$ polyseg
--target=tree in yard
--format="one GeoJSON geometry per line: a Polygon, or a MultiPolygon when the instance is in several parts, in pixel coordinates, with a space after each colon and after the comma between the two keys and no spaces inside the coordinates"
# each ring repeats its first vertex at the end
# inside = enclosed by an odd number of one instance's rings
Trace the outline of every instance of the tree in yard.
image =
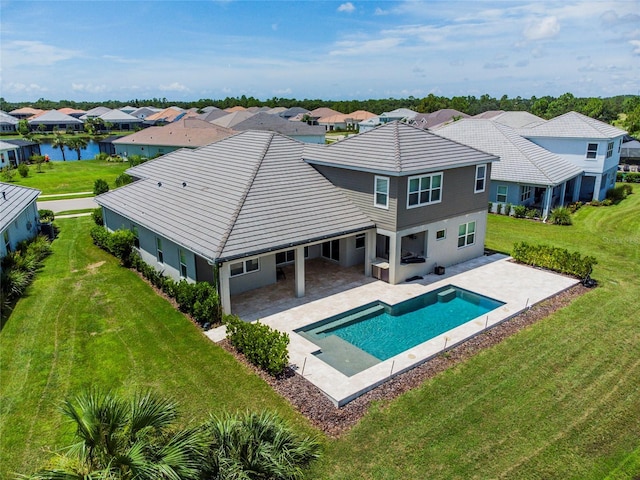
{"type": "Polygon", "coordinates": [[[77,154],[77,159],[81,161],[81,149],[86,148],[89,142],[84,138],[80,137],[75,137],[68,140],[67,143],[68,147],[72,150],[75,150],[77,154]]]}
{"type": "Polygon", "coordinates": [[[103,179],[96,179],[94,183],[94,187],[93,191],[94,195],[98,195],[109,191],[109,186],[107,182],[103,179]]]}
{"type": "Polygon", "coordinates": [[[20,135],[25,136],[29,135],[30,131],[29,122],[25,119],[18,121],[17,128],[17,130],[20,135]]]}
{"type": "Polygon", "coordinates": [[[48,467],[29,477],[34,480],[75,479],[151,480],[162,479],[198,479],[203,461],[204,438],[201,428],[178,428],[176,424],[178,417],[177,404],[167,399],[163,399],[149,393],[138,393],[130,400],[121,398],[111,393],[89,391],[63,403],[62,413],[75,424],[75,441],[64,453],[53,458],[48,467]]]}
{"type": "Polygon", "coordinates": [[[58,133],[56,133],[53,138],[51,144],[52,148],[56,149],[60,149],[61,153],[62,153],[63,161],[66,161],[65,151],[65,147],[67,144],[67,142],[62,134],[58,133]]]}
{"type": "Polygon", "coordinates": [[[37,129],[40,133],[44,133],[46,130],[46,126],[44,124],[40,123],[39,125],[38,123],[37,129]]]}

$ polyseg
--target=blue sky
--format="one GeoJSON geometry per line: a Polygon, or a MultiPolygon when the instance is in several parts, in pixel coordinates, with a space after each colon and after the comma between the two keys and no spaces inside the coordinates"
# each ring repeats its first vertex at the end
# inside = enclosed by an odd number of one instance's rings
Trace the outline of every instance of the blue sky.
{"type": "Polygon", "coordinates": [[[391,1],[192,1],[0,1],[0,95],[9,101],[60,100],[92,101],[161,98],[176,100],[218,99],[245,95],[264,100],[273,97],[346,100],[350,99],[423,97],[431,93],[448,97],[460,95],[557,96],[569,91],[577,96],[605,97],[620,94],[640,94],[640,0],[592,1],[503,0],[391,1]]]}

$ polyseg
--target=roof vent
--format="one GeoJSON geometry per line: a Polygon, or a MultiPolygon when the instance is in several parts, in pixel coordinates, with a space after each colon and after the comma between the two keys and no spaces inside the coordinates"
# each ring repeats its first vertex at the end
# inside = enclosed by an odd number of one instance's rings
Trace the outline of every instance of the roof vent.
{"type": "Polygon", "coordinates": [[[187,182],[183,181],[182,184],[183,187],[186,187],[187,186],[187,182]]]}
{"type": "Polygon", "coordinates": [[[158,187],[161,187],[162,186],[162,182],[157,182],[158,187]]]}
{"type": "Polygon", "coordinates": [[[4,191],[2,191],[2,194],[3,200],[6,200],[6,192],[4,191]]]}

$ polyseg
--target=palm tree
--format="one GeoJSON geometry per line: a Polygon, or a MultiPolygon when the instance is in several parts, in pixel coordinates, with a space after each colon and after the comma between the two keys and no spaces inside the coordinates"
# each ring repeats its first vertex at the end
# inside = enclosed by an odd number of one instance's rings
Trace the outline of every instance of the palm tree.
{"type": "Polygon", "coordinates": [[[157,397],[148,392],[137,394],[129,402],[113,394],[89,391],[63,403],[62,413],[74,422],[76,427],[75,442],[65,452],[52,460],[52,468],[38,472],[30,477],[35,480],[84,479],[88,478],[116,480],[198,479],[203,461],[204,439],[202,428],[176,429],[175,424],[177,417],[177,405],[170,400],[157,397]]]}
{"type": "Polygon", "coordinates": [[[302,469],[320,455],[320,444],[316,440],[309,437],[298,437],[273,413],[264,412],[260,413],[247,413],[234,416],[211,417],[206,427],[208,434],[209,451],[203,470],[203,479],[231,478],[243,480],[264,479],[275,479],[292,480],[302,478],[303,473],[302,469]]]}
{"type": "Polygon", "coordinates": [[[53,149],[59,148],[62,154],[63,160],[64,161],[66,161],[65,152],[65,147],[67,143],[63,135],[57,132],[52,140],[51,145],[53,149]]]}
{"type": "Polygon", "coordinates": [[[80,137],[75,137],[67,140],[67,145],[71,150],[75,150],[77,154],[78,160],[81,160],[81,149],[86,148],[89,142],[84,138],[80,137]]]}

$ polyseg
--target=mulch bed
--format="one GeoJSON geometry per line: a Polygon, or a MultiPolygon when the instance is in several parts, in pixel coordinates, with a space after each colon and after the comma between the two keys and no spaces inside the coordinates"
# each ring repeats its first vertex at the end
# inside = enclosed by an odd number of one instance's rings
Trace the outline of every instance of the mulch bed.
{"type": "Polygon", "coordinates": [[[336,437],[347,431],[360,420],[367,411],[371,403],[380,401],[387,402],[416,387],[443,371],[468,359],[480,351],[497,344],[508,337],[569,304],[576,298],[590,290],[580,284],[569,289],[533,306],[528,310],[486,331],[408,371],[392,378],[388,381],[339,408],[334,405],[318,388],[290,369],[281,378],[274,378],[248,362],[243,355],[239,354],[226,339],[218,344],[234,355],[237,359],[262,378],[278,393],[287,400],[319,429],[331,437],[336,437]]]}

